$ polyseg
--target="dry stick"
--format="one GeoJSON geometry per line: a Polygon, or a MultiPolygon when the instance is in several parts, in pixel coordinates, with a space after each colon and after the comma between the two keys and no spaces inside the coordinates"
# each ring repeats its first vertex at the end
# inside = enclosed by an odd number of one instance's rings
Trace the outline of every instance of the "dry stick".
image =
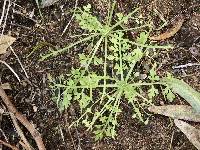
{"type": "Polygon", "coordinates": [[[13,113],[10,113],[10,116],[14,125],[17,132],[21,139],[25,145],[25,149],[28,150],[32,150],[32,149],[28,141],[24,135],[23,132],[19,126],[15,117],[13,113]]]}
{"type": "Polygon", "coordinates": [[[174,69],[181,69],[194,66],[200,66],[200,63],[189,63],[187,64],[176,66],[171,67],[174,69]]]}
{"type": "Polygon", "coordinates": [[[13,146],[8,143],[1,140],[0,139],[0,144],[2,144],[7,147],[11,148],[13,150],[20,150],[15,146],[13,146]]]}
{"type": "Polygon", "coordinates": [[[11,100],[10,100],[5,92],[1,86],[0,87],[0,97],[1,97],[3,101],[6,105],[9,111],[9,112],[13,113],[18,120],[24,125],[33,137],[39,149],[40,150],[46,150],[45,146],[44,145],[43,141],[40,134],[28,120],[19,112],[18,111],[15,107],[11,102],[11,100]]]}
{"type": "Polygon", "coordinates": [[[8,141],[8,139],[6,135],[5,134],[1,128],[0,131],[0,132],[3,136],[6,141],[8,141]]]}
{"type": "MultiPolygon", "coordinates": [[[[25,143],[21,140],[20,139],[19,144],[24,148],[26,149],[24,150],[28,150],[29,149],[25,143]]],[[[32,150],[33,150],[33,149],[32,148],[32,150]]]]}
{"type": "Polygon", "coordinates": [[[7,12],[6,13],[4,21],[3,28],[1,34],[2,35],[3,35],[5,27],[6,27],[6,24],[9,11],[10,10],[11,2],[12,1],[8,0],[9,3],[8,4],[7,12]]]}
{"type": "Polygon", "coordinates": [[[3,9],[1,15],[2,13],[0,20],[0,25],[1,27],[2,23],[4,17],[6,4],[7,0],[4,0],[3,9]]]}

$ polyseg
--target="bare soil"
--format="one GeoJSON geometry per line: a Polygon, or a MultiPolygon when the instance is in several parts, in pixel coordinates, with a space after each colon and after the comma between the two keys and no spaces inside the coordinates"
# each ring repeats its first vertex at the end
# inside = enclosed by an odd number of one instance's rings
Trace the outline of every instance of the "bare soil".
{"type": "MultiPolygon", "coordinates": [[[[75,150],[73,149],[86,150],[90,149],[99,150],[188,150],[195,150],[195,147],[191,144],[183,133],[173,124],[173,120],[159,115],[154,115],[151,117],[148,125],[144,125],[132,118],[131,108],[125,104],[122,105],[123,111],[119,118],[119,126],[117,129],[117,135],[116,139],[106,138],[100,141],[96,142],[92,133],[87,131],[83,126],[76,128],[69,129],[67,128],[71,121],[79,116],[68,110],[62,113],[59,112],[57,106],[51,99],[51,90],[48,84],[47,75],[50,74],[54,77],[68,72],[72,67],[77,65],[75,56],[82,51],[82,45],[71,51],[49,59],[44,61],[39,61],[40,55],[47,53],[49,46],[45,46],[36,51],[29,57],[27,57],[38,43],[43,42],[49,43],[57,48],[62,48],[77,39],[69,37],[73,35],[81,34],[83,32],[75,21],[72,21],[65,34],[61,36],[64,29],[73,14],[69,11],[75,6],[75,1],[67,1],[61,0],[51,6],[41,9],[44,18],[43,22],[40,16],[37,6],[34,0],[16,0],[11,5],[4,34],[9,34],[18,39],[12,46],[22,63],[29,77],[26,77],[15,56],[11,53],[2,57],[16,72],[23,81],[19,82],[8,68],[0,63],[0,83],[11,83],[12,90],[6,90],[7,94],[11,97],[13,103],[21,113],[25,115],[30,122],[34,124],[42,135],[47,150],[75,150]]],[[[182,79],[188,83],[199,92],[200,90],[200,66],[183,67],[175,70],[174,67],[191,63],[199,63],[200,59],[200,0],[160,0],[148,1],[138,0],[134,1],[130,0],[117,0],[117,10],[127,13],[135,7],[141,7],[141,13],[147,18],[152,18],[155,24],[155,29],[160,23],[159,17],[153,17],[152,12],[156,8],[166,20],[169,21],[178,15],[183,14],[186,18],[180,30],[172,37],[164,41],[160,41],[159,44],[167,44],[169,43],[174,45],[174,49],[170,51],[161,50],[155,60],[162,64],[158,71],[161,76],[167,71],[171,73],[178,78],[182,79]]],[[[19,138],[8,115],[3,114],[1,120],[1,139],[6,140],[2,133],[9,139],[9,143],[16,144],[19,142],[19,138]]],[[[77,2],[80,8],[88,3],[92,4],[93,9],[96,15],[103,18],[106,13],[106,2],[102,0],[85,0],[77,2]]],[[[36,146],[29,133],[23,128],[24,133],[34,148],[36,146]]],[[[169,104],[169,102],[164,101],[162,97],[156,97],[156,104],[169,104]]],[[[178,99],[171,104],[186,104],[182,99],[178,99]]],[[[167,30],[168,26],[159,31],[152,32],[152,34],[158,34],[167,30]]],[[[0,12],[2,12],[3,4],[3,0],[0,3],[0,12]]],[[[1,108],[6,108],[1,100],[1,108]]],[[[5,150],[9,148],[2,147],[5,150]]]]}

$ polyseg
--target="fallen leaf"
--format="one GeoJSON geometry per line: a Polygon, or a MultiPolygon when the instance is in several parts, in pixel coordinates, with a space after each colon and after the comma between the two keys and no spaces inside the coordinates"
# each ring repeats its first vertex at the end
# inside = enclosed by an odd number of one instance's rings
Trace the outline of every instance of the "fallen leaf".
{"type": "Polygon", "coordinates": [[[0,54],[2,54],[6,53],[7,48],[11,45],[12,45],[12,43],[17,39],[15,38],[7,35],[4,35],[0,36],[0,54]]]}
{"type": "Polygon", "coordinates": [[[165,78],[164,80],[167,84],[172,90],[173,92],[178,94],[188,102],[195,110],[195,111],[200,112],[200,93],[196,91],[190,86],[185,82],[181,80],[175,79],[176,78],[169,79],[165,78]]]}
{"type": "Polygon", "coordinates": [[[42,0],[41,5],[42,8],[47,7],[54,4],[54,3],[58,1],[59,0],[42,0]]]}
{"type": "Polygon", "coordinates": [[[167,105],[165,106],[151,106],[147,109],[151,112],[162,115],[170,117],[174,119],[181,119],[189,121],[198,122],[200,122],[200,113],[196,112],[191,106],[185,105],[167,105]]]}
{"type": "Polygon", "coordinates": [[[4,83],[0,85],[4,90],[7,89],[7,90],[11,90],[12,89],[9,83],[4,83]]]}
{"type": "Polygon", "coordinates": [[[175,119],[174,122],[177,127],[182,131],[193,145],[199,150],[200,150],[200,130],[199,130],[185,122],[180,120],[175,119]]]}

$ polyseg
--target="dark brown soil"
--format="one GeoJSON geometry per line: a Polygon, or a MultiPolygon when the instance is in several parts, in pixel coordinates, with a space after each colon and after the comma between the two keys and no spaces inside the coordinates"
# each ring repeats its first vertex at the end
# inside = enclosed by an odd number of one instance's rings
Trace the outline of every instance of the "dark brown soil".
{"type": "MultiPolygon", "coordinates": [[[[61,0],[54,5],[41,9],[44,18],[43,22],[40,16],[36,4],[34,0],[18,0],[14,1],[17,5],[12,4],[5,29],[4,34],[10,34],[18,39],[12,46],[22,63],[30,78],[26,78],[15,56],[11,53],[10,55],[3,58],[18,74],[22,81],[19,83],[10,70],[0,63],[0,79],[1,83],[10,83],[13,89],[6,91],[11,98],[13,103],[21,113],[25,115],[30,122],[34,124],[42,135],[47,150],[74,150],[72,149],[85,150],[91,149],[98,150],[192,150],[196,148],[190,143],[186,137],[173,123],[169,118],[158,115],[154,115],[151,117],[148,125],[144,125],[139,123],[131,117],[131,110],[126,104],[122,106],[124,111],[119,118],[119,126],[117,129],[117,139],[105,138],[101,141],[95,142],[93,133],[88,132],[82,126],[68,130],[67,127],[71,120],[77,118],[76,114],[70,113],[70,111],[65,111],[65,113],[60,113],[56,105],[51,99],[51,90],[48,85],[47,75],[50,74],[54,77],[68,72],[72,67],[77,65],[76,59],[76,55],[82,51],[82,45],[71,51],[49,59],[44,61],[39,61],[40,55],[46,53],[49,47],[45,46],[35,52],[29,57],[27,57],[36,45],[40,42],[47,42],[58,48],[62,48],[77,39],[69,37],[73,35],[77,35],[82,33],[76,22],[72,21],[65,34],[61,36],[64,29],[71,18],[72,14],[71,9],[74,8],[75,2],[61,0]],[[29,14],[34,13],[32,19],[29,14]]],[[[200,9],[194,6],[200,4],[200,0],[182,0],[178,1],[172,0],[160,0],[148,1],[138,0],[134,1],[128,0],[118,0],[117,3],[118,10],[126,13],[135,7],[141,7],[142,14],[147,18],[152,17],[152,9],[158,9],[166,19],[170,20],[180,13],[185,15],[186,19],[180,31],[171,38],[160,42],[160,44],[172,44],[176,47],[170,51],[161,50],[155,60],[162,65],[159,70],[161,76],[167,71],[182,79],[188,83],[198,91],[200,91],[200,66],[194,66],[178,69],[173,69],[174,66],[182,65],[190,63],[199,63],[200,59],[200,18],[196,17],[200,14],[200,9]]],[[[18,144],[19,138],[8,115],[3,114],[1,121],[1,139],[6,140],[2,134],[3,132],[11,144],[18,144]]],[[[104,0],[100,0],[88,1],[84,0],[77,4],[81,7],[88,3],[92,4],[95,13],[104,17],[106,9],[106,4],[104,0]]],[[[36,149],[36,146],[30,134],[24,129],[24,132],[29,141],[36,149]]],[[[169,103],[162,100],[162,97],[158,97],[155,103],[169,103]]],[[[155,28],[157,25],[158,17],[153,17],[155,24],[155,28]]],[[[182,99],[172,103],[185,103],[182,99]]],[[[0,12],[2,12],[3,0],[0,3],[0,12]]],[[[6,108],[1,100],[1,108],[6,108]]],[[[163,30],[167,30],[166,26],[163,30]]],[[[157,34],[156,32],[151,34],[157,34]]]]}

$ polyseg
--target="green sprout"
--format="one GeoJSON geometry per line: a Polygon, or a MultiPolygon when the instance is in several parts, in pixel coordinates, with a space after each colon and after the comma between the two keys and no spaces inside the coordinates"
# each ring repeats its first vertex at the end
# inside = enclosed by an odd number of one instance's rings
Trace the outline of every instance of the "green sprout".
{"type": "MultiPolygon", "coordinates": [[[[122,101],[126,101],[133,107],[133,117],[138,119],[142,123],[147,124],[149,114],[144,110],[149,106],[153,104],[153,99],[159,94],[158,85],[165,85],[156,74],[156,64],[149,65],[153,67],[147,73],[147,79],[142,79],[139,77],[141,73],[137,68],[137,64],[140,63],[143,58],[149,55],[149,50],[153,49],[157,50],[159,48],[166,49],[173,48],[170,46],[163,46],[153,45],[148,39],[151,28],[151,23],[141,24],[138,17],[138,9],[136,9],[127,15],[119,13],[114,16],[114,10],[116,2],[114,2],[108,10],[108,15],[104,23],[100,22],[97,17],[93,16],[91,10],[91,5],[89,4],[76,12],[75,18],[81,28],[89,33],[86,37],[60,50],[53,50],[49,53],[41,57],[41,61],[67,51],[82,43],[86,45],[91,41],[92,49],[78,55],[80,64],[80,67],[76,68],[72,68],[70,73],[68,73],[67,78],[62,76],[57,79],[51,79],[51,87],[53,91],[53,98],[59,107],[61,111],[68,108],[73,102],[78,102],[80,109],[80,117],[70,126],[82,124],[94,132],[96,140],[103,138],[105,136],[109,136],[113,138],[116,136],[116,128],[118,125],[118,115],[122,112],[121,107],[122,101]],[[137,38],[131,40],[127,38],[126,33],[131,30],[139,32],[137,38]],[[135,26],[132,28],[125,27],[129,20],[134,22],[135,26]]],[[[173,97],[169,95],[169,91],[167,88],[165,92],[168,96],[171,100],[173,97]]]]}

